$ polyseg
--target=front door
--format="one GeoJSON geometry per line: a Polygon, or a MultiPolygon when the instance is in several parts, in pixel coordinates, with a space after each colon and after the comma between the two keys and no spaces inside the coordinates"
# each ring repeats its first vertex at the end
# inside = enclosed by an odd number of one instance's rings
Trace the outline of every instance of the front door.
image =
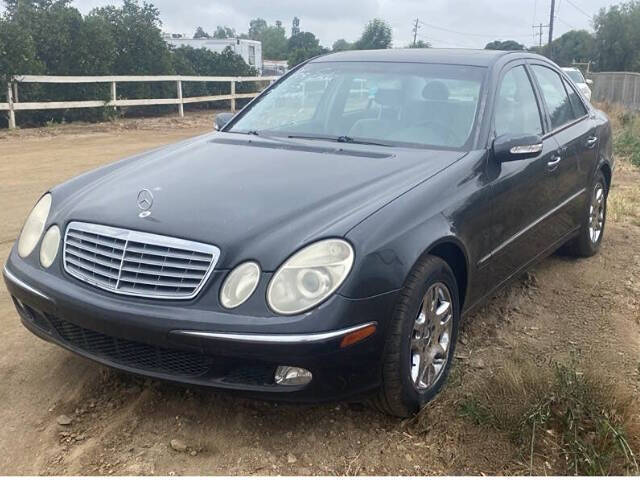
{"type": "Polygon", "coordinates": [[[503,135],[540,135],[543,139],[543,150],[537,157],[509,162],[499,163],[491,158],[490,174],[494,179],[491,185],[492,209],[492,249],[480,262],[480,266],[485,272],[489,285],[496,286],[503,282],[545,250],[554,236],[547,229],[547,218],[556,205],[556,196],[548,194],[556,180],[557,167],[560,157],[559,145],[553,136],[545,135],[544,111],[536,95],[530,74],[523,63],[509,66],[503,73],[496,95],[493,123],[496,137],[503,135]]]}

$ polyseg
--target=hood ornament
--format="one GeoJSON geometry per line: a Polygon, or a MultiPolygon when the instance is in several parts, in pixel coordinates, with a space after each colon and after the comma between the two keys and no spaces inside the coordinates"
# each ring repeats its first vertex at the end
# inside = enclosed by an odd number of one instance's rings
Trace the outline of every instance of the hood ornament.
{"type": "Polygon", "coordinates": [[[148,189],[143,189],[138,193],[137,200],[137,206],[141,211],[139,215],[140,218],[145,218],[151,214],[151,208],[154,202],[154,198],[152,192],[148,189]]]}

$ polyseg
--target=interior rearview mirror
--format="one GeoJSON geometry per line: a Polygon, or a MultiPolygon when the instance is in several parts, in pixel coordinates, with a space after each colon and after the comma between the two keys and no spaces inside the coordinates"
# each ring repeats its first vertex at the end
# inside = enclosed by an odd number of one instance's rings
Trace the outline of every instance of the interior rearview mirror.
{"type": "Polygon", "coordinates": [[[229,122],[234,115],[233,113],[229,112],[221,112],[223,113],[218,113],[215,118],[214,126],[215,130],[219,131],[220,130],[229,122]]]}
{"type": "Polygon", "coordinates": [[[525,134],[519,135],[512,135],[508,134],[496,138],[493,143],[493,153],[496,159],[501,162],[515,161],[527,158],[532,158],[537,156],[542,153],[543,147],[543,143],[542,138],[538,135],[529,135],[525,134]]]}

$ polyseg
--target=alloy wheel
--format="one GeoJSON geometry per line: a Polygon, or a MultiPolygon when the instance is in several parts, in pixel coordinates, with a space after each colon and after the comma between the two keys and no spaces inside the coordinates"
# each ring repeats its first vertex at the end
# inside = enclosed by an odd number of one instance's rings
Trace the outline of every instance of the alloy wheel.
{"type": "Polygon", "coordinates": [[[420,392],[433,386],[439,379],[443,373],[448,359],[451,342],[453,323],[453,304],[450,290],[444,283],[438,282],[429,287],[425,295],[414,323],[411,340],[410,368],[411,376],[415,388],[420,392]]]}
{"type": "Polygon", "coordinates": [[[594,187],[590,206],[589,217],[589,231],[590,239],[593,244],[597,243],[601,237],[604,225],[605,205],[606,199],[604,187],[602,183],[598,182],[594,187]]]}

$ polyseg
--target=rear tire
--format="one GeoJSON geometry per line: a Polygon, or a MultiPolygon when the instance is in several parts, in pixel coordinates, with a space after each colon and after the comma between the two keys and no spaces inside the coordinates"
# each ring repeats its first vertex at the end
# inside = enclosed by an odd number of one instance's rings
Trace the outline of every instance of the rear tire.
{"type": "Polygon", "coordinates": [[[579,257],[590,257],[596,254],[599,250],[601,245],[605,230],[607,206],[608,188],[606,180],[601,170],[595,176],[593,184],[589,192],[589,198],[586,207],[584,224],[580,230],[578,236],[566,245],[565,250],[568,255],[579,257]]]}
{"type": "Polygon", "coordinates": [[[445,383],[453,358],[459,327],[460,312],[458,288],[454,274],[448,264],[438,257],[428,255],[419,261],[410,274],[401,292],[387,333],[383,356],[382,385],[373,401],[375,407],[391,415],[405,418],[417,412],[436,395],[445,383]]]}

